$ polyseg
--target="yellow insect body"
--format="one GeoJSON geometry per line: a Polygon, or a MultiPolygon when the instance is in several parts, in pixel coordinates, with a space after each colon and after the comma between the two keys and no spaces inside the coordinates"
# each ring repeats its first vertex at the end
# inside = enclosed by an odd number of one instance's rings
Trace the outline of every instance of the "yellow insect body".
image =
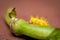
{"type": "Polygon", "coordinates": [[[47,20],[41,17],[40,19],[36,17],[32,17],[34,16],[31,17],[29,22],[33,24],[36,24],[41,26],[45,26],[49,25],[47,20]]]}

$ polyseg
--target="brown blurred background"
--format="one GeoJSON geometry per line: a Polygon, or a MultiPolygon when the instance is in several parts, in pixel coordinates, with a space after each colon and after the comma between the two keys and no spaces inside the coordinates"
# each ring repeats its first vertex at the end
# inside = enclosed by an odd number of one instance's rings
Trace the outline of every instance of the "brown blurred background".
{"type": "MultiPolygon", "coordinates": [[[[10,7],[16,8],[17,17],[20,18],[24,18],[25,20],[29,20],[30,16],[37,16],[41,17],[42,16],[46,18],[47,18],[48,22],[49,20],[50,25],[52,25],[56,27],[60,27],[60,1],[58,0],[3,0],[5,1],[1,0],[0,1],[0,40],[27,40],[25,39],[29,37],[24,36],[22,37],[16,37],[12,35],[9,29],[4,21],[4,16],[7,8],[10,7]]],[[[29,40],[30,39],[28,39],[28,40],[29,40]]],[[[32,39],[31,38],[31,40],[32,40],[32,39]]]]}

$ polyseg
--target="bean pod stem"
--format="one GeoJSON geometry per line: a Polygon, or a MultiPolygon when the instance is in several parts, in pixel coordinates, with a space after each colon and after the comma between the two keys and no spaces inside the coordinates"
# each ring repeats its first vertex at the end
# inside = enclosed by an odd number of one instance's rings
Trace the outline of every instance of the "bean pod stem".
{"type": "Polygon", "coordinates": [[[47,39],[45,40],[50,39],[48,40],[53,39],[51,37],[55,36],[58,32],[57,28],[50,26],[51,25],[46,26],[42,26],[33,24],[29,24],[28,22],[23,19],[17,19],[16,17],[16,13],[15,8],[8,8],[5,15],[5,20],[8,25],[9,25],[10,29],[12,29],[12,34],[13,32],[16,36],[25,35],[26,35],[33,38],[40,39],[45,39],[43,40],[47,39]]]}

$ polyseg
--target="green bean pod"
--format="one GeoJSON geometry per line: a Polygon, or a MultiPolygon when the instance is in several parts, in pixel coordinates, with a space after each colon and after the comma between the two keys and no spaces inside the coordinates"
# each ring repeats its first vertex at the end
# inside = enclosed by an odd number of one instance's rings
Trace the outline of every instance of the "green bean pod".
{"type": "Polygon", "coordinates": [[[16,21],[16,13],[15,8],[8,8],[7,12],[6,10],[5,20],[6,22],[9,26],[12,32],[13,33],[17,36],[24,35],[26,35],[33,38],[39,39],[43,39],[46,40],[44,39],[48,40],[52,39],[53,40],[53,36],[55,39],[55,35],[59,32],[58,29],[49,25],[50,26],[41,26],[33,24],[29,24],[28,22],[23,19],[17,19],[16,21]]]}

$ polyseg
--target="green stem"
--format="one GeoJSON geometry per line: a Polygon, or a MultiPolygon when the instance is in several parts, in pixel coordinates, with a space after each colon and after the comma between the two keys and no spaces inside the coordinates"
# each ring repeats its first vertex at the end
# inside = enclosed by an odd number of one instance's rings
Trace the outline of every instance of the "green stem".
{"type": "MultiPolygon", "coordinates": [[[[10,29],[12,29],[12,31],[15,35],[18,36],[22,34],[24,35],[26,35],[37,39],[42,39],[42,40],[47,38],[49,38],[49,40],[50,40],[50,37],[53,37],[53,38],[51,38],[53,40],[54,39],[55,40],[55,38],[54,37],[55,35],[58,36],[58,35],[55,34],[57,34],[60,33],[60,28],[58,33],[58,30],[56,30],[57,29],[49,25],[49,26],[39,26],[39,25],[30,24],[23,19],[20,19],[16,21],[16,11],[15,11],[15,8],[8,8],[7,11],[6,11],[5,20],[6,22],[9,25],[10,29]]],[[[59,37],[60,38],[60,37],[59,37]]],[[[47,39],[48,40],[48,39],[47,39]]],[[[60,39],[59,40],[60,40],[60,39]]]]}
{"type": "Polygon", "coordinates": [[[16,18],[16,13],[15,8],[8,8],[5,15],[5,21],[6,21],[9,26],[11,21],[13,18],[16,18]]]}

